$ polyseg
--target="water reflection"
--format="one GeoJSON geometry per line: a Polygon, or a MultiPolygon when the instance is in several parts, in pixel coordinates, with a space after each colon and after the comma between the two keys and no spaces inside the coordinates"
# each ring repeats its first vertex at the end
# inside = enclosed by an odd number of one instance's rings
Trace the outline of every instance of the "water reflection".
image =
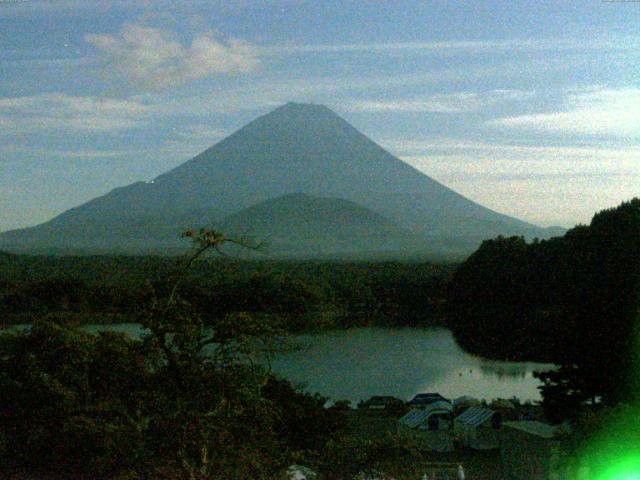
{"type": "MultiPolygon", "coordinates": [[[[403,329],[362,328],[328,332],[319,334],[291,336],[289,340],[292,347],[288,353],[275,355],[269,362],[273,371],[314,393],[318,392],[333,399],[348,399],[355,403],[374,395],[391,395],[407,400],[420,392],[438,392],[450,399],[466,395],[481,399],[507,398],[518,397],[521,401],[539,399],[539,381],[532,376],[533,371],[548,370],[553,366],[542,364],[487,361],[468,354],[459,348],[450,332],[445,329],[403,329]]],[[[139,324],[117,324],[113,325],[91,325],[83,328],[92,333],[105,329],[126,333],[138,339],[144,331],[139,324]]]]}
{"type": "Polygon", "coordinates": [[[532,371],[549,369],[548,365],[529,363],[490,362],[465,353],[458,347],[449,331],[444,329],[391,329],[365,328],[296,337],[296,341],[309,345],[307,349],[282,355],[272,361],[273,370],[297,383],[303,383],[309,391],[317,392],[335,399],[349,399],[355,402],[373,395],[393,395],[403,399],[409,399],[418,392],[436,391],[449,398],[467,395],[485,399],[518,397],[522,400],[536,400],[540,398],[538,388],[539,382],[532,375],[532,371]]]}

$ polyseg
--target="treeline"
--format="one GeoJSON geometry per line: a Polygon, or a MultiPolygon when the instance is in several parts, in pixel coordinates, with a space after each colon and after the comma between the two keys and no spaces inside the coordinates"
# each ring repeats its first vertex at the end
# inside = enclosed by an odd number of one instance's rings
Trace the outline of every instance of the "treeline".
{"type": "MultiPolygon", "coordinates": [[[[195,264],[181,284],[181,293],[208,323],[232,313],[244,312],[270,316],[280,321],[289,331],[307,331],[358,326],[418,326],[439,324],[445,281],[452,267],[429,264],[392,262],[380,263],[365,263],[270,261],[240,261],[229,259],[206,259],[195,264]]],[[[156,257],[52,257],[2,256],[0,260],[0,322],[6,324],[30,323],[44,315],[63,313],[83,323],[110,323],[135,322],[141,306],[148,304],[154,297],[165,295],[181,269],[181,259],[156,257]]]]}
{"type": "MultiPolygon", "coordinates": [[[[209,480],[289,478],[288,465],[305,464],[326,479],[352,478],[391,458],[405,460],[414,447],[408,442],[363,440],[348,429],[349,403],[337,401],[328,408],[324,397],[309,394],[272,374],[258,359],[288,349],[287,336],[276,315],[251,314],[249,305],[273,305],[273,311],[290,313],[307,305],[317,305],[294,287],[305,278],[287,274],[294,265],[270,268],[268,276],[256,277],[255,265],[223,266],[243,281],[242,310],[224,315],[220,303],[196,290],[196,284],[206,292],[221,290],[223,276],[211,275],[219,264],[201,263],[194,270],[167,268],[168,276],[138,288],[150,292],[132,301],[128,315],[137,320],[148,332],[139,339],[109,330],[91,334],[77,324],[78,317],[57,309],[97,308],[92,271],[77,272],[77,278],[32,278],[31,289],[17,288],[42,301],[32,308],[45,310],[28,329],[0,332],[0,475],[4,478],[56,478],[140,480],[150,478],[209,480]],[[206,316],[209,300],[215,304],[217,313],[206,316]],[[41,303],[52,298],[63,298],[64,302],[41,303]]],[[[395,268],[347,265],[342,267],[307,264],[306,269],[328,269],[322,277],[328,284],[342,278],[354,288],[358,279],[364,287],[371,272],[383,284],[386,272],[398,279],[395,268]]],[[[227,242],[215,232],[202,231],[195,240],[198,247],[191,260],[227,242]]]]}
{"type": "Polygon", "coordinates": [[[468,351],[490,358],[552,362],[563,366],[561,371],[540,376],[545,382],[543,393],[547,399],[559,399],[566,394],[573,397],[576,405],[586,401],[612,403],[637,393],[636,366],[640,298],[640,199],[635,199],[616,208],[597,213],[589,226],[578,226],[562,237],[530,243],[519,237],[503,238],[487,241],[455,272],[450,283],[447,302],[447,318],[457,340],[468,351]]]}

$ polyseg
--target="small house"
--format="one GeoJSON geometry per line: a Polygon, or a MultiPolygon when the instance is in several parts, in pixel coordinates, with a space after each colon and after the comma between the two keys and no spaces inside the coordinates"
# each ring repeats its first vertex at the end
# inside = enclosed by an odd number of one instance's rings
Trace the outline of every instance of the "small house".
{"type": "Polygon", "coordinates": [[[500,448],[500,444],[502,424],[502,417],[500,413],[484,407],[471,407],[458,416],[454,420],[454,437],[461,445],[478,450],[483,450],[496,449],[500,448]]]}
{"type": "Polygon", "coordinates": [[[559,449],[561,429],[557,427],[536,421],[515,421],[511,422],[504,422],[501,446],[501,459],[502,471],[504,480],[528,480],[535,479],[544,480],[556,478],[559,465],[560,453],[559,449]]]}
{"type": "Polygon", "coordinates": [[[431,404],[424,408],[418,409],[414,409],[398,420],[398,433],[401,437],[414,440],[419,447],[427,450],[441,452],[448,452],[453,451],[453,439],[452,420],[453,410],[451,404],[446,401],[438,401],[431,404]]]}
{"type": "Polygon", "coordinates": [[[428,406],[436,402],[447,402],[450,404],[451,402],[438,393],[421,393],[414,396],[408,403],[410,407],[415,408],[423,408],[428,406]]]}

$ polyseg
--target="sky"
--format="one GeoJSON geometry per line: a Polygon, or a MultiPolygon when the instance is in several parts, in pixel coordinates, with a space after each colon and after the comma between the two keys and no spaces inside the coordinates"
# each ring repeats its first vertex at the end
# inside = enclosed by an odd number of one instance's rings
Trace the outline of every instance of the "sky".
{"type": "Polygon", "coordinates": [[[119,186],[149,180],[182,163],[255,118],[289,101],[325,104],[387,150],[442,183],[489,208],[543,226],[588,223],[594,212],[640,195],[640,0],[484,1],[480,2],[410,1],[190,1],[0,0],[0,231],[37,224],[119,186]]]}

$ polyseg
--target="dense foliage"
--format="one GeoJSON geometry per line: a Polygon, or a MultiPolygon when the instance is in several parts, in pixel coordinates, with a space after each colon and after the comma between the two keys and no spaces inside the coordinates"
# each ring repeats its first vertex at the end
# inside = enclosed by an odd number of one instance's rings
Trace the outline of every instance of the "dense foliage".
{"type": "MultiPolygon", "coordinates": [[[[209,323],[222,316],[233,313],[246,312],[268,316],[281,322],[288,330],[303,331],[356,326],[381,325],[432,325],[440,322],[439,312],[444,292],[444,284],[451,267],[428,264],[391,262],[381,263],[254,261],[242,261],[230,259],[206,259],[195,263],[181,285],[181,293],[209,323]]],[[[169,290],[179,268],[179,260],[175,258],[146,257],[40,257],[0,256],[0,322],[7,324],[24,324],[49,313],[64,314],[84,323],[134,322],[138,306],[148,301],[154,294],[161,295],[169,290]]]]}
{"type": "Polygon", "coordinates": [[[87,474],[89,478],[106,478],[125,473],[134,478],[271,478],[293,460],[309,457],[316,458],[345,422],[338,407],[324,409],[325,398],[302,393],[286,382],[243,360],[248,351],[241,338],[264,334],[262,327],[252,322],[221,327],[216,339],[227,337],[227,344],[216,348],[219,355],[201,356],[194,351],[193,333],[181,327],[175,334],[190,338],[171,342],[173,359],[169,361],[156,334],[140,342],[110,331],[91,336],[70,325],[51,319],[38,322],[27,332],[2,336],[0,372],[0,463],[18,471],[56,473],[68,475],[87,474]]]}
{"type": "MultiPolygon", "coordinates": [[[[139,306],[137,318],[149,333],[139,341],[111,331],[90,335],[69,322],[69,316],[50,314],[36,321],[30,328],[0,335],[0,464],[4,469],[0,474],[18,471],[90,478],[244,479],[274,478],[291,462],[301,459],[315,461],[345,425],[344,403],[325,409],[326,398],[302,393],[284,380],[275,377],[256,358],[282,347],[281,332],[268,318],[246,314],[219,315],[206,326],[199,310],[180,294],[179,278],[170,290],[139,306]]],[[[206,234],[198,254],[225,241],[224,237],[206,234]]]]}
{"type": "Polygon", "coordinates": [[[561,417],[574,407],[589,402],[615,403],[638,393],[636,363],[638,352],[638,316],[640,284],[640,198],[596,214],[589,226],[579,226],[571,230],[563,237],[528,244],[521,237],[501,238],[484,242],[480,249],[458,268],[451,282],[448,299],[448,319],[457,339],[465,349],[487,357],[553,362],[563,366],[559,371],[540,375],[544,382],[543,393],[550,411],[561,417]]]}

